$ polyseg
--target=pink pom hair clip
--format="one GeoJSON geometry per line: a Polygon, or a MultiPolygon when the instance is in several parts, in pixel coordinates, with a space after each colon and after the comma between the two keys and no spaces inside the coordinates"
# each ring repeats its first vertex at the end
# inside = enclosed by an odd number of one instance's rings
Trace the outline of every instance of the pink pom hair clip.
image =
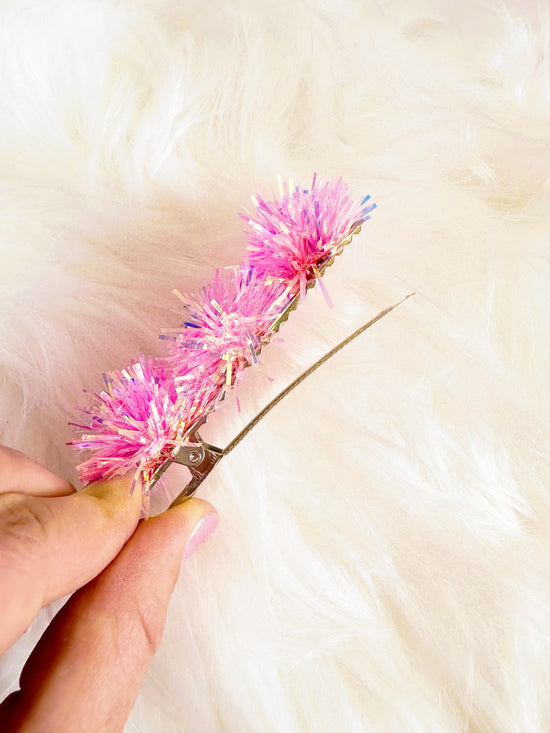
{"type": "Polygon", "coordinates": [[[278,180],[280,194],[270,202],[253,195],[254,214],[242,215],[250,227],[249,242],[242,265],[217,272],[211,282],[196,293],[184,295],[174,291],[183,302],[184,322],[179,328],[165,329],[160,336],[169,343],[169,354],[163,358],[140,355],[137,361],[125,368],[104,375],[105,389],[94,397],[94,405],[83,411],[89,425],[74,425],[85,432],[70,444],[91,454],[78,467],[80,479],[87,482],[122,474],[134,469],[142,478],[144,493],[148,494],[167,468],[175,462],[189,467],[191,479],[173,503],[192,495],[221,458],[232,450],[263,416],[300,382],[335,353],[399,304],[387,308],[331,350],[279,394],[223,449],[204,443],[198,432],[212,411],[220,405],[229,389],[237,384],[248,366],[257,364],[261,352],[310,289],[318,282],[329,304],[330,299],[322,283],[322,275],[362,226],[375,206],[368,196],[358,202],[342,180],[322,182],[315,176],[309,190],[278,180]]]}

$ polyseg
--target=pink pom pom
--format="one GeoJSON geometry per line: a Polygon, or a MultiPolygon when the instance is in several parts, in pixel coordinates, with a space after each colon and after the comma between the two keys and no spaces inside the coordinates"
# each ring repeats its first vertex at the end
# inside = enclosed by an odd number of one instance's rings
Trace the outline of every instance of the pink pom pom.
{"type": "Polygon", "coordinates": [[[140,356],[139,361],[124,369],[104,375],[106,390],[95,396],[94,409],[83,410],[90,420],[90,426],[75,426],[86,429],[86,433],[72,443],[75,447],[92,451],[92,456],[79,465],[79,474],[82,481],[91,481],[123,474],[131,470],[142,471],[144,486],[148,484],[159,465],[184,443],[186,431],[204,411],[205,403],[209,402],[211,396],[203,384],[197,385],[194,380],[175,377],[167,367],[164,360],[140,356]]]}
{"type": "Polygon", "coordinates": [[[303,298],[308,283],[320,275],[322,271],[342,249],[348,239],[369,216],[375,205],[368,203],[370,196],[357,203],[350,190],[342,180],[321,182],[314,176],[311,189],[292,188],[279,183],[280,196],[269,203],[258,197],[252,197],[256,210],[253,217],[241,215],[251,226],[247,256],[248,261],[254,266],[259,277],[279,278],[287,283],[293,293],[300,292],[303,298]]]}
{"type": "Polygon", "coordinates": [[[285,283],[258,277],[251,266],[245,264],[241,267],[217,271],[212,282],[196,293],[185,296],[178,294],[184,303],[185,322],[180,329],[164,330],[163,338],[174,339],[171,351],[175,373],[180,375],[193,374],[221,388],[230,386],[240,377],[247,366],[257,363],[259,354],[274,332],[274,325],[288,304],[291,297],[285,283]]]}

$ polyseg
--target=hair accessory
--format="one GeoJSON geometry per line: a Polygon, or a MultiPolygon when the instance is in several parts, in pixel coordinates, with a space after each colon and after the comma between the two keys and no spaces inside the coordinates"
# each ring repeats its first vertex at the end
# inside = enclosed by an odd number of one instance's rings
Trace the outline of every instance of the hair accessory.
{"type": "MultiPolygon", "coordinates": [[[[381,311],[373,318],[361,326],[329,351],[296,378],[265,406],[231,441],[226,447],[222,449],[204,442],[196,431],[193,435],[193,442],[179,450],[172,461],[187,466],[190,470],[192,478],[171,504],[172,506],[184,500],[192,495],[212,470],[221,458],[231,452],[258,423],[270,411],[297,386],[329,359],[373,325],[412,296],[415,292],[411,292],[398,302],[381,311]]],[[[160,466],[152,481],[153,485],[171,463],[170,459],[160,466]]]]}
{"type": "MultiPolygon", "coordinates": [[[[370,204],[368,196],[358,203],[341,179],[330,182],[319,181],[315,174],[310,190],[279,181],[279,196],[268,202],[253,196],[254,214],[240,214],[250,225],[249,242],[242,265],[216,272],[213,281],[198,292],[185,295],[174,291],[183,302],[184,320],[182,327],[164,330],[160,337],[169,341],[169,355],[164,358],[139,356],[136,362],[125,368],[104,375],[105,389],[95,396],[93,407],[84,411],[89,425],[75,425],[86,432],[70,444],[79,449],[88,449],[92,454],[78,466],[80,479],[86,482],[125,473],[134,468],[142,474],[144,491],[148,492],[173,461],[190,467],[192,479],[178,498],[191,495],[220,459],[230,451],[271,407],[331,355],[349,342],[348,338],[295,381],[274,400],[223,450],[203,442],[198,434],[199,429],[224,398],[227,391],[240,380],[245,368],[256,363],[262,350],[306,294],[321,278],[326,269],[367,219],[376,204],[370,204]]],[[[356,332],[353,338],[396,306],[392,306],[356,332]]],[[[330,298],[321,284],[328,303],[330,298]]]]}

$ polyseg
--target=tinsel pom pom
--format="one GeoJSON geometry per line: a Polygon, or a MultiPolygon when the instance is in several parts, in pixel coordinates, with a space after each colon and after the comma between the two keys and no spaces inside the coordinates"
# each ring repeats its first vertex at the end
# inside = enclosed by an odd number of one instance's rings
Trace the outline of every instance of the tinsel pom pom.
{"type": "Polygon", "coordinates": [[[137,362],[124,369],[104,375],[105,389],[95,397],[94,408],[82,411],[88,416],[89,424],[75,426],[87,431],[71,444],[78,448],[91,450],[92,455],[79,466],[80,479],[87,482],[123,474],[131,470],[142,471],[144,487],[147,486],[159,465],[171,455],[184,441],[186,431],[201,416],[212,397],[203,383],[197,384],[194,379],[175,376],[167,366],[165,360],[141,356],[137,362]]]}
{"type": "Polygon", "coordinates": [[[161,337],[173,340],[170,350],[175,373],[180,375],[193,374],[221,389],[233,385],[240,377],[247,366],[257,363],[261,349],[269,340],[274,332],[275,323],[292,298],[285,282],[257,276],[252,266],[246,263],[242,266],[217,271],[212,282],[197,292],[185,295],[177,294],[184,303],[184,322],[179,329],[165,329],[161,337]]]}
{"type": "Polygon", "coordinates": [[[351,236],[369,216],[376,204],[369,203],[369,195],[358,203],[346,184],[341,180],[321,182],[314,176],[310,190],[290,184],[284,185],[279,179],[279,197],[267,202],[258,196],[251,197],[256,210],[252,216],[240,214],[249,224],[251,228],[246,256],[255,269],[258,276],[282,279],[287,284],[293,293],[300,292],[303,298],[308,283],[322,274],[324,269],[340,252],[351,236]]]}

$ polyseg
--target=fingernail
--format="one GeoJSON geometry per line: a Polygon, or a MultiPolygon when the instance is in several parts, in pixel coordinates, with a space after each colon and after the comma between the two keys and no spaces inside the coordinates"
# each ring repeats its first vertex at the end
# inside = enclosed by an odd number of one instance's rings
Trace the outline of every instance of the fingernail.
{"type": "Polygon", "coordinates": [[[217,514],[213,512],[209,512],[201,518],[192,531],[185,544],[182,559],[182,561],[186,560],[209,536],[216,528],[219,523],[219,518],[217,514]]]}

